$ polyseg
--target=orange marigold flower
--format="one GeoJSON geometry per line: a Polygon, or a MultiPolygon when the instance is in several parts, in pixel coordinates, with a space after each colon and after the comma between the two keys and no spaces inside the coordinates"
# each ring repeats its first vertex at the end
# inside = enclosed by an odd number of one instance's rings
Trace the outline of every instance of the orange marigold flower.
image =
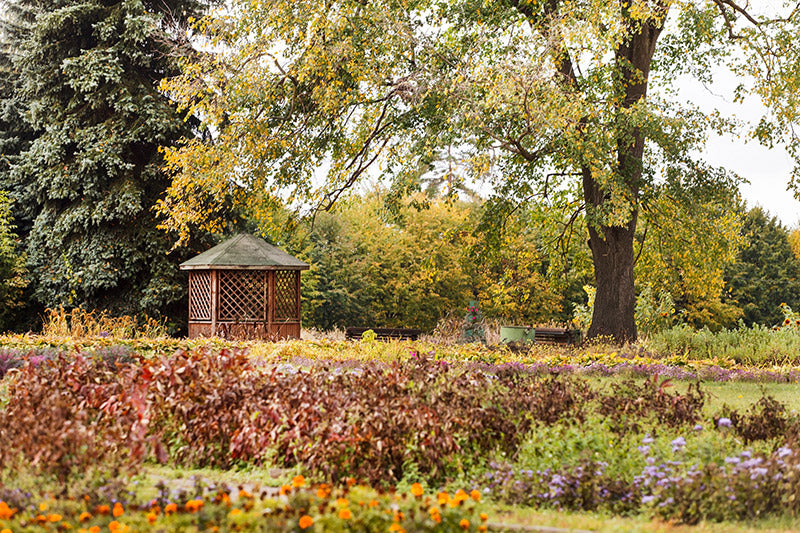
{"type": "Polygon", "coordinates": [[[89,520],[93,517],[92,516],[89,512],[83,511],[79,516],[79,520],[80,522],[84,522],[89,520]]]}
{"type": "Polygon", "coordinates": [[[474,501],[479,502],[481,499],[481,493],[477,490],[473,490],[470,492],[470,496],[474,501]]]}
{"type": "Polygon", "coordinates": [[[470,525],[470,524],[469,520],[465,519],[463,519],[459,522],[459,526],[463,529],[469,529],[470,525]]]}
{"type": "Polygon", "coordinates": [[[348,487],[352,487],[356,482],[355,478],[351,477],[349,477],[348,479],[347,477],[346,483],[348,487]]]}
{"type": "Polygon", "coordinates": [[[151,511],[146,516],[147,519],[149,524],[152,524],[157,520],[158,516],[155,512],[151,511]]]}
{"type": "Polygon", "coordinates": [[[5,520],[10,519],[17,511],[16,507],[13,509],[8,506],[6,502],[0,500],[0,519],[5,520]]]}
{"type": "Polygon", "coordinates": [[[235,516],[242,513],[242,510],[238,508],[234,508],[230,511],[229,515],[231,516],[235,516]]]}
{"type": "Polygon", "coordinates": [[[379,502],[377,500],[373,499],[368,503],[369,508],[370,507],[373,508],[379,506],[379,502]]]}
{"type": "Polygon", "coordinates": [[[485,522],[486,521],[488,520],[488,514],[484,512],[483,512],[479,514],[481,521],[485,522]]]}
{"type": "Polygon", "coordinates": [[[35,520],[40,523],[43,524],[47,522],[47,517],[44,515],[42,515],[40,514],[36,516],[35,520]]]}
{"type": "Polygon", "coordinates": [[[488,531],[488,529],[486,525],[480,525],[478,529],[479,532],[483,533],[487,531],[488,531]]]}
{"type": "Polygon", "coordinates": [[[239,497],[242,498],[252,499],[253,498],[253,494],[248,491],[244,489],[240,489],[238,493],[239,497]]]}
{"type": "Polygon", "coordinates": [[[122,524],[115,520],[108,524],[108,527],[111,532],[115,532],[121,530],[122,528],[122,524]]]}
{"type": "Polygon", "coordinates": [[[280,495],[287,495],[291,492],[292,488],[290,485],[282,485],[280,489],[280,495]]]}
{"type": "Polygon", "coordinates": [[[99,526],[93,526],[89,528],[89,533],[100,533],[101,529],[99,526]]]}
{"type": "Polygon", "coordinates": [[[338,514],[340,519],[348,520],[352,518],[352,513],[349,508],[345,508],[340,510],[338,514]]]}
{"type": "Polygon", "coordinates": [[[311,526],[314,522],[313,518],[308,515],[303,515],[299,520],[298,524],[301,529],[306,529],[311,526]]]}
{"type": "Polygon", "coordinates": [[[443,505],[447,504],[450,499],[450,497],[448,493],[444,491],[438,493],[437,498],[439,505],[443,505]]]}
{"type": "Polygon", "coordinates": [[[96,512],[99,514],[109,514],[111,510],[109,506],[104,504],[105,505],[100,505],[96,507],[96,512]]]}
{"type": "Polygon", "coordinates": [[[323,483],[318,488],[316,492],[318,498],[323,499],[327,498],[330,494],[331,493],[331,489],[328,485],[323,483]]]}
{"type": "Polygon", "coordinates": [[[63,519],[62,515],[53,513],[55,514],[51,514],[47,515],[48,521],[55,523],[55,522],[59,522],[63,519]]]}
{"type": "Polygon", "coordinates": [[[200,499],[195,499],[187,501],[185,505],[186,510],[191,513],[195,513],[204,506],[204,500],[200,499]]]}
{"type": "Polygon", "coordinates": [[[292,487],[297,488],[302,488],[305,484],[305,480],[304,476],[300,475],[296,476],[292,479],[292,487]]]}
{"type": "Polygon", "coordinates": [[[116,502],[113,507],[112,515],[116,518],[124,514],[124,509],[122,505],[118,502],[116,502]]]}
{"type": "Polygon", "coordinates": [[[164,511],[165,514],[168,514],[177,512],[177,504],[175,503],[170,503],[165,506],[164,511]]]}
{"type": "Polygon", "coordinates": [[[346,507],[349,505],[349,501],[347,499],[343,498],[337,498],[337,505],[340,507],[346,507]]]}
{"type": "Polygon", "coordinates": [[[459,489],[456,493],[454,497],[457,500],[462,502],[467,500],[469,497],[466,492],[462,489],[459,489]]]}
{"type": "Polygon", "coordinates": [[[403,530],[402,526],[399,524],[395,522],[389,527],[389,531],[392,532],[399,532],[403,530]]]}
{"type": "Polygon", "coordinates": [[[420,497],[424,494],[424,490],[421,484],[419,483],[414,483],[411,487],[410,491],[412,495],[416,497],[420,497]]]}
{"type": "Polygon", "coordinates": [[[39,510],[42,511],[44,511],[48,509],[48,505],[46,502],[42,502],[39,506],[39,510]]]}
{"type": "Polygon", "coordinates": [[[5,529],[0,530],[0,533],[13,533],[11,529],[7,528],[3,528],[5,529]]]}

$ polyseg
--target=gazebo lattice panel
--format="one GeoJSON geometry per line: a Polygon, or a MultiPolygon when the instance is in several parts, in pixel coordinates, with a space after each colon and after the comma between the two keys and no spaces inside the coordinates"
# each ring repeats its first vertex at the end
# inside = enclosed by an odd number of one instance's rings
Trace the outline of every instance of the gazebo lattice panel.
{"type": "Polygon", "coordinates": [[[296,289],[298,271],[276,271],[274,284],[275,288],[275,320],[280,320],[299,319],[298,312],[298,295],[296,289]]]}
{"type": "Polygon", "coordinates": [[[226,321],[263,321],[266,317],[266,271],[244,271],[222,270],[220,274],[219,320],[226,321]]]}
{"type": "Polygon", "coordinates": [[[191,272],[189,278],[189,320],[210,321],[212,318],[212,298],[211,294],[212,280],[210,271],[199,271],[195,272],[191,272]]]}

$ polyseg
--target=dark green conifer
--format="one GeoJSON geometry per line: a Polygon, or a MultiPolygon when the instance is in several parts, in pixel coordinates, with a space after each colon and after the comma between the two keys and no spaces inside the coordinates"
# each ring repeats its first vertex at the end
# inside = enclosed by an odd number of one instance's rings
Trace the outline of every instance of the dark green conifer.
{"type": "Polygon", "coordinates": [[[786,303],[794,309],[800,309],[800,261],[793,254],[788,237],[788,232],[775,217],[770,217],[759,207],[752,209],[747,213],[742,230],[749,241],[741,250],[736,262],[726,270],[727,297],[738,302],[743,311],[746,325],[760,324],[769,326],[779,324],[783,317],[780,307],[780,303],[786,303]]]}
{"type": "MultiPolygon", "coordinates": [[[[13,95],[24,104],[23,114],[36,137],[11,165],[10,188],[15,199],[30,211],[31,227],[25,238],[29,265],[35,284],[35,296],[45,307],[74,306],[131,314],[141,313],[161,314],[186,294],[176,266],[180,258],[169,256],[171,242],[159,229],[151,207],[169,184],[158,149],[189,133],[189,126],[158,89],[159,81],[175,72],[175,62],[186,49],[185,23],[190,16],[197,16],[201,5],[193,0],[53,0],[18,37],[12,60],[20,79],[13,95]]],[[[28,0],[12,0],[19,8],[28,4],[28,0]]]]}

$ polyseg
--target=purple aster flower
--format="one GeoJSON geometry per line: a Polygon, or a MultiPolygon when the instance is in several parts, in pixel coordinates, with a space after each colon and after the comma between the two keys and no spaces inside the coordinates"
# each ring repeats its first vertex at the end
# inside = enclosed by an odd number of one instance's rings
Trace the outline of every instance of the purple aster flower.
{"type": "Polygon", "coordinates": [[[718,427],[731,427],[731,420],[728,418],[723,417],[718,420],[718,427]]]}

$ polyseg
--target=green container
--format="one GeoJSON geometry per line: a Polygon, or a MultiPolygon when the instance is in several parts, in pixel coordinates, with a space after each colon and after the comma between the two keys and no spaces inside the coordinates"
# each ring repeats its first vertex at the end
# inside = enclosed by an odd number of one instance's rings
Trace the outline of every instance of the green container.
{"type": "Polygon", "coordinates": [[[513,342],[528,342],[533,343],[535,340],[535,328],[523,326],[501,326],[500,331],[500,338],[501,342],[507,344],[513,342]]]}

